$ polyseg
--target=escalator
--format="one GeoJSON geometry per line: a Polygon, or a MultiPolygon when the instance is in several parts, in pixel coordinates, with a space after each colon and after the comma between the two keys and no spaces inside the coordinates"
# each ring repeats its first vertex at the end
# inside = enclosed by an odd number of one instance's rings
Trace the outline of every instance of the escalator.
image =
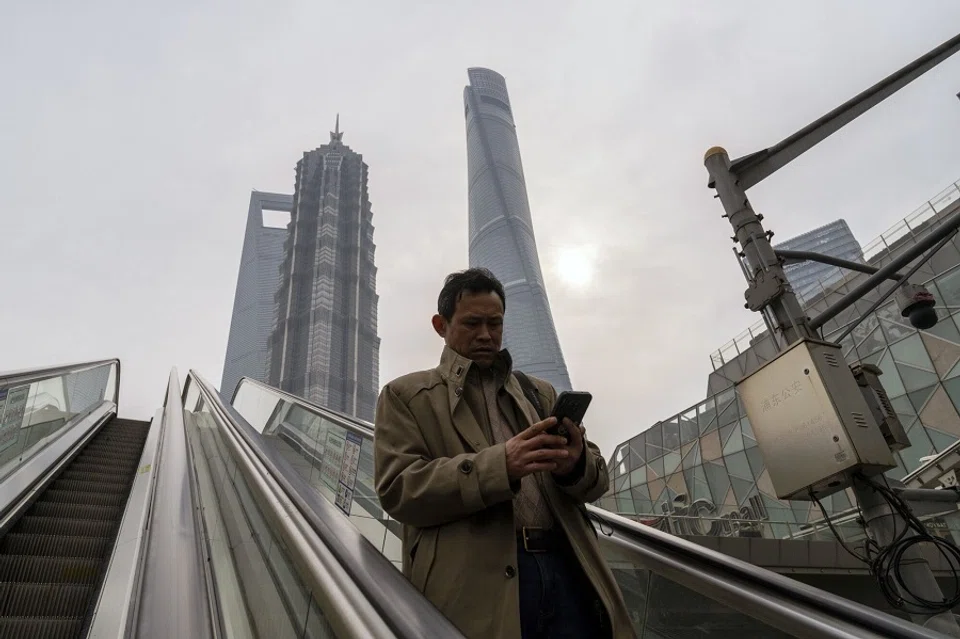
{"type": "MultiPolygon", "coordinates": [[[[149,424],[117,419],[120,362],[113,360],[0,375],[0,399],[15,419],[0,418],[0,638],[137,637],[233,637],[247,639],[408,639],[460,637],[458,630],[402,576],[399,525],[380,509],[373,483],[372,427],[256,382],[243,379],[231,403],[194,371],[182,386],[172,370],[163,404],[149,424]]],[[[942,635],[588,506],[598,524],[602,551],[622,589],[638,636],[659,639],[727,637],[837,639],[933,639],[942,635]]]]}
{"type": "MultiPolygon", "coordinates": [[[[620,587],[638,638],[664,639],[747,637],[754,639],[784,639],[788,637],[843,639],[930,639],[944,635],[780,575],[588,505],[588,512],[596,524],[601,550],[620,587]]],[[[373,425],[344,416],[253,380],[242,379],[233,397],[229,417],[239,428],[273,476],[302,501],[302,511],[331,548],[343,547],[343,562],[356,561],[371,577],[367,582],[362,575],[356,579],[374,604],[405,605],[409,583],[402,583],[400,528],[379,506],[373,479],[373,425]]],[[[429,632],[420,636],[460,636],[429,632]]]]}
{"type": "Polygon", "coordinates": [[[55,478],[0,540],[0,638],[63,639],[82,636],[95,605],[100,586],[115,543],[125,507],[149,429],[149,423],[118,419],[113,419],[102,427],[71,462],[55,478]]]}

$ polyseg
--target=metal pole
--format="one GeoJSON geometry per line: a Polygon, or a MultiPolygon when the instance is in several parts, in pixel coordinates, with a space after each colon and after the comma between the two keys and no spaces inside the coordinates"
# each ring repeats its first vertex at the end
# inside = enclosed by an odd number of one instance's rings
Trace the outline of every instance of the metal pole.
{"type": "MultiPolygon", "coordinates": [[[[853,489],[863,515],[864,522],[873,539],[882,546],[886,546],[895,541],[907,525],[899,515],[893,511],[879,491],[868,483],[855,478],[853,489]]],[[[900,576],[912,594],[929,601],[944,601],[943,594],[928,564],[922,555],[919,546],[915,544],[905,551],[899,565],[900,576]]],[[[933,614],[910,611],[910,617],[916,624],[950,636],[960,636],[960,628],[951,611],[933,614]]],[[[900,592],[901,597],[909,604],[912,600],[911,594],[900,592]]],[[[873,480],[889,485],[885,477],[881,476],[873,480]]],[[[912,530],[906,533],[904,539],[917,535],[912,530]]]]}
{"type": "MultiPolygon", "coordinates": [[[[812,261],[820,263],[840,267],[849,270],[870,274],[875,274],[879,269],[869,265],[831,256],[810,251],[803,251],[780,249],[775,249],[775,253],[786,261],[787,264],[795,262],[812,261]]],[[[898,273],[892,273],[886,277],[897,282],[905,278],[903,275],[898,273]]]]}
{"type": "MultiPolygon", "coordinates": [[[[746,295],[749,307],[762,310],[769,309],[784,338],[782,345],[777,345],[779,351],[802,338],[818,339],[798,300],[786,281],[780,262],[761,223],[761,217],[754,212],[736,174],[732,170],[727,152],[718,146],[707,151],[704,162],[710,177],[709,185],[715,189],[735,233],[734,241],[739,242],[743,250],[747,269],[752,279],[746,295]]],[[[864,515],[866,528],[871,537],[881,544],[889,544],[907,525],[900,515],[892,511],[873,487],[855,482],[854,489],[864,515]]],[[[929,600],[940,601],[944,598],[929,566],[920,553],[907,553],[901,566],[901,575],[909,590],[929,600]]],[[[915,622],[950,636],[960,637],[960,627],[950,612],[912,616],[915,622]]],[[[869,278],[875,284],[900,268],[899,257],[869,278]]],[[[864,294],[849,293],[841,302],[851,300],[847,306],[864,294]]],[[[938,234],[928,245],[932,246],[954,229],[942,232],[938,234]]],[[[955,217],[960,220],[960,212],[955,217]]]]}
{"type": "Polygon", "coordinates": [[[815,338],[816,334],[806,325],[806,317],[796,297],[791,291],[781,264],[761,223],[761,219],[753,210],[747,197],[736,176],[730,171],[730,162],[727,152],[719,147],[714,147],[705,154],[705,163],[711,178],[710,185],[715,188],[735,233],[734,241],[739,243],[743,250],[744,264],[751,277],[751,288],[747,294],[749,307],[751,291],[761,291],[758,281],[762,280],[764,288],[768,287],[781,292],[763,305],[771,310],[784,338],[784,347],[802,338],[815,338]]]}
{"type": "Polygon", "coordinates": [[[831,135],[953,55],[960,50],[960,34],[930,51],[794,134],[772,147],[734,161],[734,170],[740,178],[742,188],[747,190],[792,161],[831,135]]]}
{"type": "Polygon", "coordinates": [[[942,222],[939,226],[903,252],[868,278],[810,322],[812,328],[816,330],[874,289],[891,274],[911,262],[922,254],[953,234],[960,226],[960,210],[942,222]]]}

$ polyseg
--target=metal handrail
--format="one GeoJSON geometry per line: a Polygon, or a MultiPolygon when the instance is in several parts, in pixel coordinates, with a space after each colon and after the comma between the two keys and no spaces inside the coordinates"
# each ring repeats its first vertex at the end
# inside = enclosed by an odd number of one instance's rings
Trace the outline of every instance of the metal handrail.
{"type": "Polygon", "coordinates": [[[354,560],[352,565],[333,552],[332,548],[352,541],[333,538],[328,526],[320,525],[305,506],[303,496],[291,490],[291,484],[278,469],[256,432],[231,408],[227,407],[216,389],[195,371],[191,371],[188,383],[196,383],[201,396],[222,428],[225,439],[237,454],[237,469],[244,474],[252,491],[259,495],[259,502],[266,505],[268,514],[287,543],[287,549],[298,573],[310,587],[314,597],[338,637],[411,637],[416,635],[398,633],[388,612],[396,601],[374,601],[359,586],[360,579],[370,568],[365,560],[355,558],[357,542],[353,544],[354,560]]]}
{"type": "Polygon", "coordinates": [[[120,359],[110,359],[87,362],[83,362],[6,372],[0,372],[0,386],[4,387],[9,386],[37,382],[67,374],[74,373],[113,364],[117,365],[117,404],[119,404],[120,359]]]}
{"type": "Polygon", "coordinates": [[[135,636],[217,637],[207,591],[206,565],[192,494],[183,408],[177,371],[174,367],[170,373],[162,412],[158,459],[156,465],[149,526],[145,547],[142,572],[140,599],[132,623],[136,628],[135,636]]]}
{"type": "Polygon", "coordinates": [[[248,377],[243,377],[238,383],[231,400],[231,406],[235,401],[240,389],[245,383],[262,389],[319,416],[326,418],[344,428],[362,436],[373,435],[373,426],[356,418],[351,418],[341,413],[336,412],[311,403],[301,398],[248,377]]]}
{"type": "MultiPolygon", "coordinates": [[[[878,610],[850,601],[781,575],[614,514],[591,505],[586,505],[591,517],[600,524],[602,542],[612,544],[638,558],[643,567],[774,627],[799,637],[849,639],[867,636],[908,639],[933,639],[943,636],[878,610]]],[[[278,396],[286,398],[311,412],[326,415],[328,411],[307,401],[253,380],[247,380],[278,396]]],[[[374,435],[374,429],[355,424],[352,430],[370,441],[374,435]]]]}
{"type": "Polygon", "coordinates": [[[655,573],[664,575],[691,589],[740,611],[749,610],[747,614],[794,636],[842,638],[863,637],[865,630],[878,637],[908,639],[937,639],[943,635],[781,575],[592,506],[587,505],[590,516],[600,524],[600,536],[637,558],[639,564],[655,573]]]}

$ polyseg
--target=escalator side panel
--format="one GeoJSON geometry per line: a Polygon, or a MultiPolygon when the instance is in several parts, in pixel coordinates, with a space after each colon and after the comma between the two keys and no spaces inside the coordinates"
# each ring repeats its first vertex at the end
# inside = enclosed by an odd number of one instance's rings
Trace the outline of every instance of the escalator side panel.
{"type": "Polygon", "coordinates": [[[114,544],[125,504],[149,426],[144,423],[115,419],[105,425],[0,540],[0,637],[63,638],[81,636],[114,544]]]}

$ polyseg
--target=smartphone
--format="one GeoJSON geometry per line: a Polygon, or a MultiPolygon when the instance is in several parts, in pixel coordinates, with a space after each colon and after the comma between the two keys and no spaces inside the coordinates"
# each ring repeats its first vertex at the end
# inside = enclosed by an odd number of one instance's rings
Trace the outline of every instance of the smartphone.
{"type": "Polygon", "coordinates": [[[592,396],[589,392],[577,391],[564,391],[558,396],[553,409],[552,416],[557,418],[557,425],[545,431],[552,435],[567,436],[567,429],[562,423],[563,418],[568,418],[575,424],[581,423],[592,400],[592,396]]]}

